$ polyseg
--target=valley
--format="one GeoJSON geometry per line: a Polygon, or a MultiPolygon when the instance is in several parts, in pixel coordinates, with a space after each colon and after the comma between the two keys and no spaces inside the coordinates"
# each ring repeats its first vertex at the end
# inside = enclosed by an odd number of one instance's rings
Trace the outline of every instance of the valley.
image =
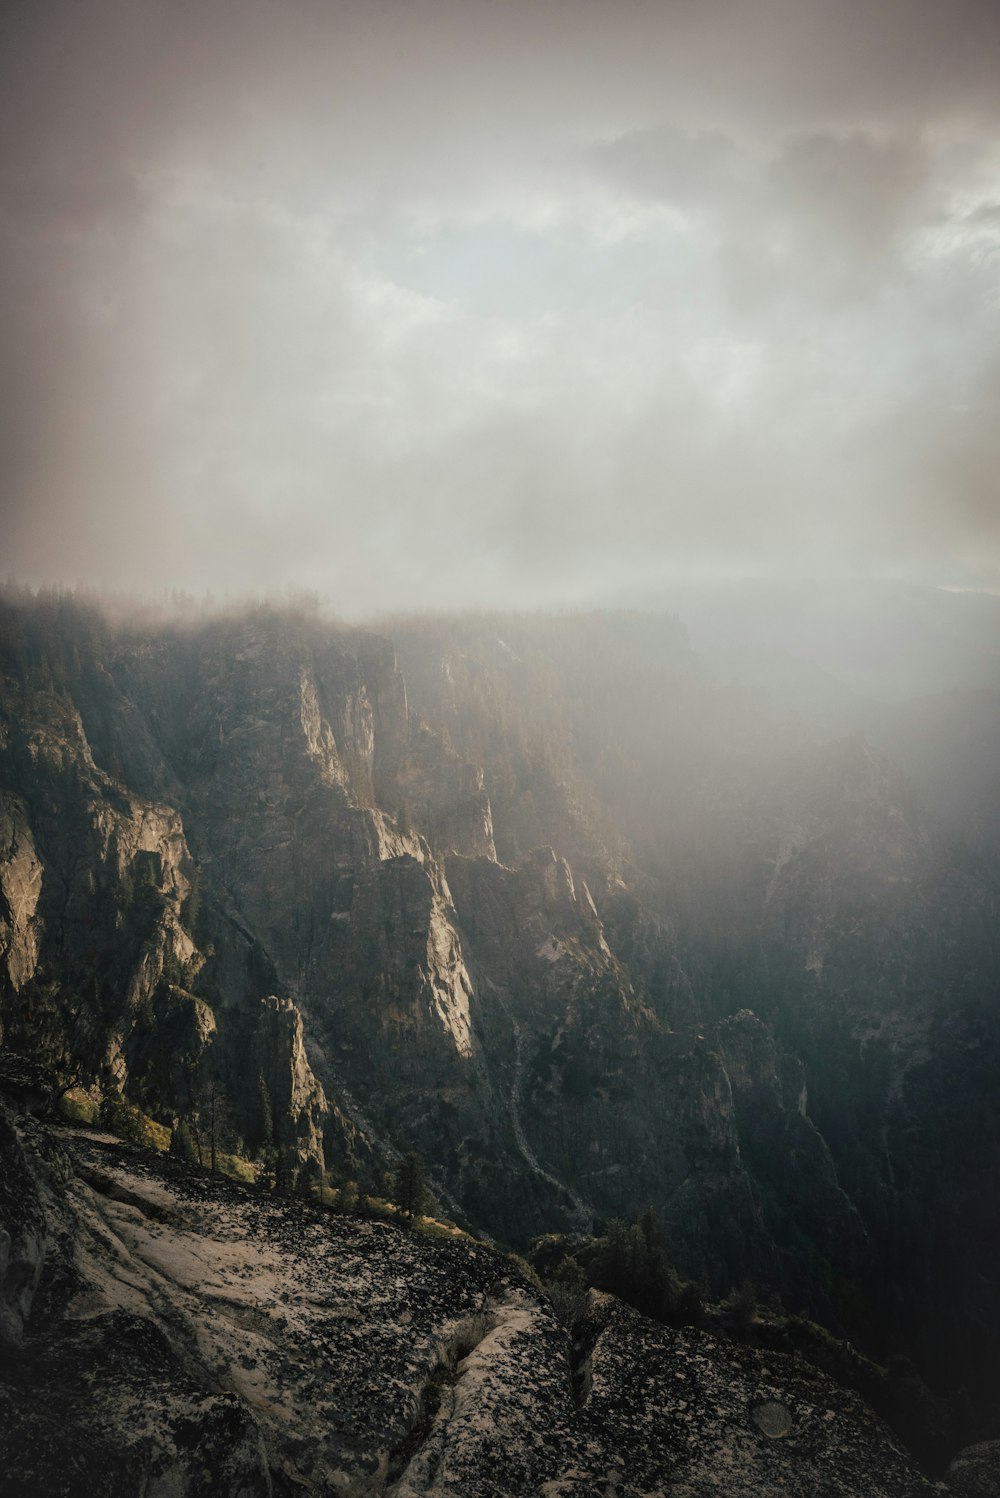
{"type": "MultiPolygon", "coordinates": [[[[953,702],[919,679],[902,705],[870,680],[808,695],[836,665],[774,667],[766,681],[728,674],[703,622],[704,656],[673,612],[424,617],[349,628],[306,606],[264,604],[214,614],[110,616],[83,597],[9,593],[0,604],[0,1014],[4,1047],[41,1065],[66,1090],[61,1110],[239,1174],[259,1192],[295,1201],[351,1187],[378,1197],[401,1154],[414,1149],[427,1161],[439,1210],[477,1238],[526,1254],[543,1234],[573,1248],[653,1209],[673,1272],[718,1300],[743,1286],[850,1341],[905,1384],[919,1460],[939,1473],[956,1450],[997,1430],[1000,1226],[990,1186],[1000,1168],[999,846],[989,795],[990,712],[966,721],[966,762],[981,767],[960,796],[952,786],[953,702]],[[915,746],[901,727],[917,713],[938,726],[915,746]]],[[[991,656],[986,646],[963,691],[988,694],[991,656]]]]}

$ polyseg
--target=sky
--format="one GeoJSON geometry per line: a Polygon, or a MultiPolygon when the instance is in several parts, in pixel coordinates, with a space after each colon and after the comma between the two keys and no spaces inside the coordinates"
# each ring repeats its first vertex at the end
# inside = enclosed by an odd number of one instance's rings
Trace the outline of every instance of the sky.
{"type": "Polygon", "coordinates": [[[1000,4],[978,0],[358,0],[6,0],[0,12],[0,523],[0,577],[143,591],[316,590],[349,618],[427,607],[600,605],[658,601],[676,579],[883,577],[1000,592],[1000,4]]]}

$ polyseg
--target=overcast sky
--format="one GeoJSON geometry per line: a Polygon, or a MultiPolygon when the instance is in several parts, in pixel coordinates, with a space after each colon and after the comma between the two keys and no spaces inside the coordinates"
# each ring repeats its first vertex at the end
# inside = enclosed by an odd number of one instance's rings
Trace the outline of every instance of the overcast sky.
{"type": "Polygon", "coordinates": [[[3,285],[0,575],[150,589],[317,588],[350,616],[421,606],[650,602],[674,577],[884,575],[1000,589],[1000,6],[991,0],[404,0],[6,0],[0,12],[0,226],[3,285]]]}

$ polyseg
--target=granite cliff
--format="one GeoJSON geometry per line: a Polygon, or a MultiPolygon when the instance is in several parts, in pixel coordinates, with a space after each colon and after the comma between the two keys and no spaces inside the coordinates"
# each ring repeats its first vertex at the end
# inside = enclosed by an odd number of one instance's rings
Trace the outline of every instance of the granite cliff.
{"type": "Polygon", "coordinates": [[[203,1159],[225,1151],[283,1189],[315,1190],[352,1180],[375,1192],[402,1149],[424,1152],[441,1205],[460,1222],[519,1246],[546,1230],[586,1232],[652,1204],[665,1220],[676,1265],[721,1295],[748,1277],[882,1357],[904,1353],[956,1408],[931,1444],[940,1461],[956,1430],[992,1431],[1000,1237],[980,1184],[1000,1162],[995,857],[988,847],[973,860],[945,843],[902,776],[860,735],[826,736],[702,670],[676,620],[626,615],[573,620],[397,621],[389,638],[276,607],[189,621],[119,621],[68,598],[5,600],[0,625],[0,1016],[4,1043],[54,1067],[79,1112],[137,1108],[166,1139],[192,1139],[203,1159]]]}

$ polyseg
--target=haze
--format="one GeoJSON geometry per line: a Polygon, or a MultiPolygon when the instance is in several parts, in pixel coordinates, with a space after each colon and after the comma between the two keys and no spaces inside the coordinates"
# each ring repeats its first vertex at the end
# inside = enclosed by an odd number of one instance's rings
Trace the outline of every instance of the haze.
{"type": "Polygon", "coordinates": [[[677,578],[884,577],[990,591],[1000,587],[997,475],[1000,470],[1000,9],[988,3],[587,3],[285,3],[84,2],[6,4],[0,34],[4,331],[2,422],[3,571],[31,583],[57,579],[126,588],[315,588],[349,616],[423,606],[603,604],[654,600],[677,578]]]}

